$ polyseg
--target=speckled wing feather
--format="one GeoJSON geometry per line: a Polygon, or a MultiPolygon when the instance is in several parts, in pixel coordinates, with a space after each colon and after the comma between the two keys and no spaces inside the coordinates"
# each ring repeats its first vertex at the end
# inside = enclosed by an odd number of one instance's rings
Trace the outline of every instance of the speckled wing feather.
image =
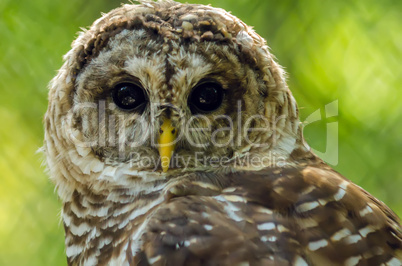
{"type": "Polygon", "coordinates": [[[248,172],[236,173],[220,176],[222,187],[204,180],[190,181],[174,189],[177,195],[171,195],[168,201],[153,211],[142,237],[142,247],[132,260],[137,265],[237,265],[242,263],[253,265],[401,265],[402,237],[401,230],[397,217],[389,208],[362,189],[332,170],[310,166],[285,169],[273,169],[256,172],[248,172]]]}

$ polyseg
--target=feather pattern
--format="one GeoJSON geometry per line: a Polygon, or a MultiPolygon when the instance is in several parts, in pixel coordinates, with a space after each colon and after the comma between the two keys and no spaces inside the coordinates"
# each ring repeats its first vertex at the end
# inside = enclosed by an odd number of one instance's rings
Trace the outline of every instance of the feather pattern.
{"type": "Polygon", "coordinates": [[[221,9],[201,5],[183,4],[168,0],[155,2],[142,0],[139,4],[124,5],[102,16],[88,29],[81,32],[64,58],[64,64],[50,84],[49,105],[45,118],[45,136],[44,149],[51,178],[63,203],[62,217],[66,235],[66,254],[69,265],[371,265],[402,265],[402,236],[399,218],[383,203],[333,170],[313,154],[303,138],[296,103],[286,84],[284,71],[275,61],[264,40],[241,20],[221,9]],[[224,92],[222,103],[214,112],[197,119],[188,106],[188,100],[193,88],[204,81],[217,82],[224,92]],[[114,104],[112,94],[117,84],[130,83],[142,87],[148,101],[142,112],[121,110],[114,104]],[[171,166],[166,173],[161,170],[157,146],[158,130],[165,119],[170,119],[179,136],[171,166]]]}

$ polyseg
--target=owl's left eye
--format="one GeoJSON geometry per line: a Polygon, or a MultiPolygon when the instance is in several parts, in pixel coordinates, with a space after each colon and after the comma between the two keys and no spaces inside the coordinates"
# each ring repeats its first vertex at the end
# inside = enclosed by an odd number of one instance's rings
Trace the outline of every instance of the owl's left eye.
{"type": "Polygon", "coordinates": [[[191,93],[189,98],[188,103],[193,114],[200,113],[208,113],[217,110],[221,106],[223,99],[223,90],[221,85],[217,83],[213,82],[203,82],[195,87],[191,93]]]}
{"type": "Polygon", "coordinates": [[[139,112],[143,111],[148,101],[148,99],[144,90],[141,86],[133,83],[120,83],[113,89],[112,96],[114,103],[120,108],[126,110],[135,110],[139,112]]]}

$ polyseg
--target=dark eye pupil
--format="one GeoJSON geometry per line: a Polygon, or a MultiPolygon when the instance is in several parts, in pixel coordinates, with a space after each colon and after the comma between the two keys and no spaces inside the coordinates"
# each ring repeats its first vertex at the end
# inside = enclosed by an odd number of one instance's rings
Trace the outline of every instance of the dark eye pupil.
{"type": "Polygon", "coordinates": [[[216,89],[216,88],[211,87],[207,87],[199,93],[199,103],[205,105],[209,105],[213,104],[217,101],[217,97],[218,93],[216,89]]]}
{"type": "Polygon", "coordinates": [[[189,104],[191,109],[193,113],[205,113],[213,111],[219,108],[222,102],[223,98],[223,91],[222,87],[218,84],[214,83],[203,83],[194,88],[190,96],[189,100],[189,104]]]}
{"type": "Polygon", "coordinates": [[[113,91],[113,100],[115,104],[119,107],[123,109],[128,110],[138,109],[138,111],[142,111],[145,106],[147,99],[143,88],[135,84],[127,83],[117,85],[113,91]]]}

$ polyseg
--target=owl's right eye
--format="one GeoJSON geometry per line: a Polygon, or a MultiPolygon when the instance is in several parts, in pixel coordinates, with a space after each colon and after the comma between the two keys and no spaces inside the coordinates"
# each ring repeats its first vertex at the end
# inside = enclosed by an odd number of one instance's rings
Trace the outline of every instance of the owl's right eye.
{"type": "Polygon", "coordinates": [[[127,111],[134,110],[141,113],[144,109],[148,100],[147,96],[144,90],[140,85],[132,83],[120,83],[113,89],[112,96],[114,103],[120,108],[127,111]]]}

